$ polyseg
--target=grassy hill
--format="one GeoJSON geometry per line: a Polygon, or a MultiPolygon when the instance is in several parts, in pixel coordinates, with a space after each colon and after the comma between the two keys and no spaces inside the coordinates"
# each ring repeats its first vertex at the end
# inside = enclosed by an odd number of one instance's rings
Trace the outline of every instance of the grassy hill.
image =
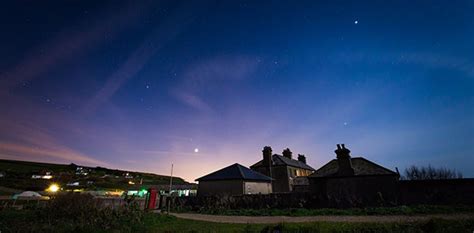
{"type": "MultiPolygon", "coordinates": [[[[0,159],[0,173],[4,175],[0,179],[0,186],[12,189],[23,190],[41,191],[46,189],[52,183],[58,183],[61,187],[68,188],[82,188],[86,190],[119,189],[124,190],[136,188],[145,188],[150,185],[169,184],[170,177],[156,174],[105,168],[103,167],[90,167],[73,164],[57,164],[9,160],[4,160],[0,159]],[[32,176],[35,175],[41,176],[49,174],[53,177],[50,179],[41,179],[43,178],[33,179],[32,176]],[[78,183],[78,185],[70,185],[73,183],[78,183]]],[[[173,184],[188,184],[181,178],[177,177],[173,177],[173,184]]]]}

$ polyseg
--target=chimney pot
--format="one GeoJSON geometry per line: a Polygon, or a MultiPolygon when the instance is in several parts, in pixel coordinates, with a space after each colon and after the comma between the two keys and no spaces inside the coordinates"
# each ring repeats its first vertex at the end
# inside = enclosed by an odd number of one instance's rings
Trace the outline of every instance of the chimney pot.
{"type": "Polygon", "coordinates": [[[287,149],[283,150],[282,155],[287,158],[292,159],[292,153],[290,149],[289,148],[285,148],[287,149]]]}
{"type": "Polygon", "coordinates": [[[346,148],[344,144],[340,144],[343,146],[342,147],[338,144],[337,145],[338,149],[335,152],[337,156],[338,167],[338,175],[345,176],[349,176],[354,175],[354,170],[352,166],[350,152],[350,150],[346,148]]]}
{"type": "Polygon", "coordinates": [[[298,161],[302,162],[302,163],[306,164],[306,159],[305,155],[301,154],[298,154],[298,161]]]}

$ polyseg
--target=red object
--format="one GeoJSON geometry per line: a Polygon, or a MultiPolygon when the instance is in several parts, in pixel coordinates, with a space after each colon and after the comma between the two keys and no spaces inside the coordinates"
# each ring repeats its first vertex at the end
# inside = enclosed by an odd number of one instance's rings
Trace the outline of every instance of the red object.
{"type": "Polygon", "coordinates": [[[147,190],[149,191],[148,192],[146,209],[150,210],[154,210],[156,205],[157,190],[155,188],[151,188],[147,190]]]}

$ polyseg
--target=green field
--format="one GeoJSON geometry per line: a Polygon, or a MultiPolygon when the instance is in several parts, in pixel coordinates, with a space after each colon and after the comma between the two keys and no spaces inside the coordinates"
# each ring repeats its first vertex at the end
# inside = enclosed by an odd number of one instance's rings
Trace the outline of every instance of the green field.
{"type": "Polygon", "coordinates": [[[65,221],[56,225],[45,222],[35,220],[36,213],[29,211],[0,211],[0,226],[2,229],[2,233],[11,232],[122,232],[323,232],[340,233],[344,232],[359,233],[384,233],[407,232],[420,233],[424,232],[435,233],[449,232],[458,233],[471,233],[474,228],[474,220],[449,220],[433,219],[426,222],[404,223],[343,223],[325,222],[303,223],[261,224],[238,224],[216,223],[179,219],[173,216],[162,215],[149,213],[140,217],[139,221],[133,222],[127,218],[121,220],[111,219],[110,221],[115,223],[105,227],[98,225],[79,225],[65,221]]]}
{"type": "Polygon", "coordinates": [[[186,213],[184,212],[195,213],[217,215],[244,216],[309,216],[332,215],[353,215],[357,216],[378,215],[407,215],[440,214],[474,213],[474,206],[459,205],[457,206],[429,205],[416,205],[412,206],[381,207],[354,208],[346,209],[333,209],[329,208],[309,209],[298,208],[292,209],[203,209],[196,211],[192,211],[185,209],[176,209],[175,212],[186,213]]]}
{"type": "MultiPolygon", "coordinates": [[[[170,177],[148,173],[111,169],[100,167],[87,167],[74,164],[56,164],[33,162],[24,161],[4,160],[0,160],[0,172],[6,175],[0,179],[0,187],[4,187],[12,189],[22,190],[41,191],[45,190],[52,182],[59,183],[63,188],[68,183],[78,181],[81,185],[74,188],[82,188],[86,190],[109,189],[120,189],[125,190],[133,187],[127,182],[131,181],[138,185],[141,182],[140,188],[145,188],[149,185],[169,184],[170,177]],[[40,174],[46,172],[51,172],[54,178],[50,180],[30,178],[34,174],[40,174]],[[88,175],[80,175],[76,174],[76,167],[82,167],[88,171],[88,175]],[[124,177],[125,172],[134,177],[128,179],[124,177]]],[[[185,184],[186,182],[181,178],[177,177],[173,177],[173,183],[178,184],[185,184]]],[[[9,194],[8,192],[2,191],[2,194],[9,194]]]]}
{"type": "Polygon", "coordinates": [[[159,217],[152,217],[147,221],[148,227],[143,228],[144,231],[153,232],[351,232],[355,233],[360,232],[378,232],[382,233],[387,232],[428,232],[432,233],[441,232],[456,232],[458,233],[467,232],[471,233],[474,228],[474,221],[451,221],[436,219],[431,220],[427,222],[409,223],[345,223],[325,222],[303,223],[285,223],[272,225],[262,224],[236,224],[214,223],[178,219],[170,216],[161,216],[159,217]]]}

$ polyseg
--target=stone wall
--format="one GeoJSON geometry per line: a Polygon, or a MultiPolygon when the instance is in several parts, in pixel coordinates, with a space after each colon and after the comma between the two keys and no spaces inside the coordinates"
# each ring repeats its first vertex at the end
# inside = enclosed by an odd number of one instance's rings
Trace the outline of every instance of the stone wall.
{"type": "Polygon", "coordinates": [[[290,190],[290,186],[288,177],[288,173],[287,166],[272,166],[272,170],[270,175],[269,168],[267,167],[263,167],[251,168],[254,170],[260,173],[270,177],[274,179],[272,182],[272,189],[274,193],[289,192],[290,190]]]}
{"type": "Polygon", "coordinates": [[[365,207],[407,205],[428,204],[439,205],[447,204],[464,205],[474,205],[474,179],[438,180],[410,181],[397,181],[396,178],[388,176],[384,177],[357,177],[341,179],[323,179],[315,183],[311,183],[312,190],[309,192],[292,192],[254,195],[216,196],[176,197],[172,197],[172,208],[177,209],[197,210],[204,209],[260,209],[273,208],[277,209],[294,208],[342,208],[365,207]]]}
{"type": "Polygon", "coordinates": [[[244,184],[242,180],[218,180],[216,181],[200,181],[198,185],[198,189],[197,194],[199,196],[224,195],[242,195],[244,192],[244,184]]]}
{"type": "Polygon", "coordinates": [[[323,202],[327,202],[329,206],[340,207],[354,207],[377,206],[393,206],[399,203],[399,197],[398,176],[387,175],[385,176],[361,176],[339,177],[310,178],[310,190],[321,198],[323,202]]]}
{"type": "Polygon", "coordinates": [[[268,182],[261,182],[249,181],[245,181],[244,184],[245,194],[267,194],[272,193],[272,188],[270,183],[268,182]]]}
{"type": "Polygon", "coordinates": [[[202,197],[204,196],[186,197],[172,197],[172,208],[176,210],[183,209],[195,211],[205,209],[213,210],[220,209],[259,209],[274,208],[278,209],[291,208],[315,208],[321,206],[317,202],[318,199],[313,195],[309,193],[275,193],[273,194],[250,195],[230,196],[219,196],[221,197],[212,196],[202,197]]]}

